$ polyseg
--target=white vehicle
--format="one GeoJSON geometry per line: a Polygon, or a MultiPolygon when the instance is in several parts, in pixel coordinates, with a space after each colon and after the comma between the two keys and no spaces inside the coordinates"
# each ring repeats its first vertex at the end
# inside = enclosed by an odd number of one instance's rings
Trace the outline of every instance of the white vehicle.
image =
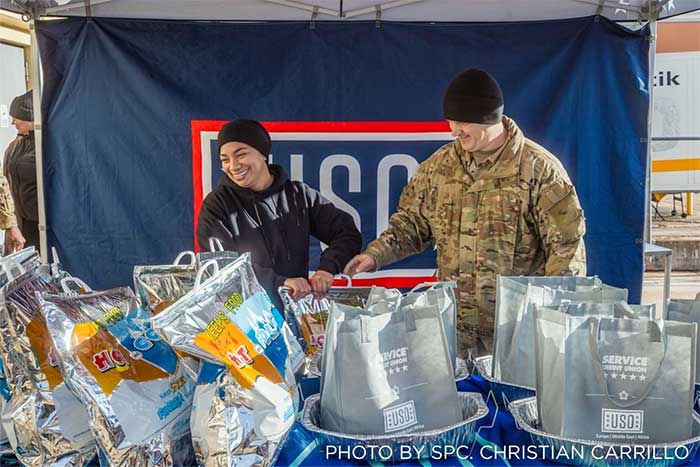
{"type": "Polygon", "coordinates": [[[653,79],[652,150],[652,191],[662,193],[700,192],[700,16],[689,20],[659,24],[656,60],[653,79]]]}

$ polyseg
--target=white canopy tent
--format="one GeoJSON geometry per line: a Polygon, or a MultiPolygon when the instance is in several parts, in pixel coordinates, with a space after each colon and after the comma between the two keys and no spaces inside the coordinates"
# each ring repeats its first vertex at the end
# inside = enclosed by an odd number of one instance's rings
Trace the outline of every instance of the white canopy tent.
{"type": "MultiPolygon", "coordinates": [[[[19,13],[30,23],[34,66],[34,83],[39,83],[39,58],[34,23],[35,19],[52,16],[103,17],[141,19],[224,21],[354,21],[364,20],[417,22],[503,22],[553,20],[599,15],[615,21],[632,23],[637,26],[649,23],[652,29],[650,53],[650,79],[653,74],[655,47],[655,22],[700,9],[700,0],[0,0],[0,8],[19,13]]],[[[39,91],[34,93],[36,152],[39,199],[39,223],[42,257],[46,259],[47,246],[45,205],[43,191],[43,175],[40,94],[40,86],[35,86],[39,91]]],[[[647,151],[646,197],[645,205],[649,207],[650,191],[651,144],[647,151]]],[[[651,238],[648,209],[645,216],[645,242],[651,238]]],[[[647,136],[651,136],[651,116],[649,115],[647,136]]],[[[668,297],[668,283],[664,295],[668,297]]],[[[651,82],[648,89],[653,92],[651,82]]]]}
{"type": "Polygon", "coordinates": [[[616,21],[646,21],[650,19],[661,19],[700,9],[700,0],[0,0],[0,7],[17,12],[32,12],[36,15],[81,16],[130,18],[244,21],[294,21],[310,19],[315,13],[315,20],[374,20],[379,12],[383,21],[440,21],[463,22],[548,20],[581,17],[597,14],[616,21]]]}

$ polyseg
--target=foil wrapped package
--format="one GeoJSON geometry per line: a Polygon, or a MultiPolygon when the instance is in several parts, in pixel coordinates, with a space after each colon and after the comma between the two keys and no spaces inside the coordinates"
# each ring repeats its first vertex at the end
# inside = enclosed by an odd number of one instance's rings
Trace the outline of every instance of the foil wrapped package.
{"type": "Polygon", "coordinates": [[[217,426],[215,421],[209,422],[215,433],[193,427],[201,465],[272,465],[277,457],[281,443],[294,422],[296,393],[293,373],[303,362],[303,355],[282,317],[256,279],[252,267],[249,254],[244,254],[152,319],[153,326],[175,349],[227,367],[218,379],[201,381],[195,402],[196,425],[202,427],[202,417],[221,416],[217,408],[226,407],[227,418],[217,426]],[[210,394],[218,394],[219,399],[211,398],[210,394]],[[248,457],[249,452],[257,454],[248,457]]]}
{"type": "Polygon", "coordinates": [[[95,444],[88,427],[88,417],[85,408],[69,389],[60,371],[58,358],[49,336],[45,321],[38,308],[36,294],[44,292],[59,292],[58,286],[51,279],[48,267],[41,266],[23,274],[3,287],[0,299],[0,312],[2,316],[2,333],[0,349],[7,378],[7,394],[9,398],[3,408],[2,421],[10,443],[18,459],[26,466],[44,466],[61,465],[80,466],[85,465],[95,456],[95,444]]]}
{"type": "MultiPolygon", "coordinates": [[[[39,254],[32,245],[20,251],[1,257],[0,258],[0,287],[15,279],[28,271],[32,271],[40,267],[41,261],[39,254]]],[[[3,359],[3,353],[0,351],[0,413],[2,413],[6,403],[10,398],[10,391],[7,379],[5,376],[5,365],[3,359]]],[[[5,452],[12,452],[9,440],[0,422],[0,453],[5,452]]],[[[51,272],[52,280],[56,283],[67,274],[60,269],[58,262],[51,265],[51,272]]],[[[0,324],[0,328],[8,331],[4,324],[0,324]]],[[[3,319],[0,313],[0,323],[3,319]]],[[[3,340],[0,335],[0,342],[3,340]]]]}
{"type": "Polygon", "coordinates": [[[89,412],[89,425],[96,440],[101,464],[116,467],[144,466],[151,467],[189,466],[194,462],[189,430],[189,421],[195,382],[186,373],[183,362],[150,326],[149,315],[138,303],[132,291],[127,287],[81,295],[41,294],[39,303],[66,377],[89,412]]]}
{"type": "MultiPolygon", "coordinates": [[[[240,256],[238,253],[232,251],[216,250],[214,251],[196,253],[196,262],[197,268],[201,268],[210,261],[215,260],[219,270],[222,269],[235,260],[240,256]]],[[[205,279],[211,277],[208,275],[204,275],[205,279]]]]}
{"type": "Polygon", "coordinates": [[[525,431],[530,435],[533,445],[551,449],[540,449],[546,459],[555,462],[581,466],[608,465],[627,467],[657,467],[685,465],[696,456],[700,443],[700,417],[694,412],[692,430],[688,438],[674,442],[654,444],[634,443],[615,443],[598,440],[594,441],[554,435],[543,430],[538,420],[538,407],[536,397],[514,401],[509,406],[518,428],[525,431]]]}
{"type": "MultiPolygon", "coordinates": [[[[216,271],[219,271],[239,257],[239,253],[232,251],[226,251],[223,246],[221,240],[215,237],[210,237],[208,242],[209,246],[209,251],[202,251],[196,254],[195,262],[198,268],[202,267],[211,260],[215,260],[217,267],[216,271]]],[[[206,276],[207,279],[210,276],[206,276]]]]}
{"type": "Polygon", "coordinates": [[[284,287],[279,287],[279,293],[285,308],[285,317],[290,326],[303,343],[307,355],[310,359],[323,348],[323,344],[328,317],[333,302],[351,306],[363,307],[372,289],[368,287],[351,287],[331,287],[325,296],[319,299],[312,294],[307,295],[296,301],[292,299],[290,288],[284,287]]]}
{"type": "Polygon", "coordinates": [[[245,442],[246,438],[257,438],[255,434],[256,419],[254,411],[257,407],[254,393],[242,387],[225,367],[205,361],[200,368],[200,373],[196,388],[191,421],[192,439],[198,465],[204,467],[254,467],[271,465],[269,459],[274,459],[284,438],[280,437],[264,442],[245,442]]]}
{"type": "Polygon", "coordinates": [[[398,454],[402,452],[402,446],[412,446],[411,453],[415,454],[420,452],[427,456],[436,448],[464,446],[471,444],[475,438],[476,423],[488,414],[488,408],[480,393],[458,392],[457,398],[460,414],[458,421],[443,428],[433,430],[408,433],[395,433],[387,435],[361,435],[336,432],[322,428],[321,423],[321,402],[318,394],[308,397],[305,401],[302,417],[302,425],[314,434],[317,441],[322,445],[329,445],[352,449],[356,446],[376,447],[381,446],[386,448],[382,450],[367,450],[378,455],[365,460],[378,461],[385,461],[397,458],[398,454]]]}
{"type": "MultiPolygon", "coordinates": [[[[10,399],[10,393],[5,374],[3,359],[0,354],[0,418],[3,411],[6,401],[10,399]]],[[[11,451],[11,447],[7,436],[0,420],[0,456],[4,452],[11,451]]]]}
{"type": "MultiPolygon", "coordinates": [[[[138,265],[134,267],[133,277],[136,294],[144,307],[151,315],[155,315],[175,302],[191,290],[194,286],[197,271],[207,262],[212,260],[216,261],[219,268],[223,268],[238,257],[238,253],[227,251],[215,251],[196,254],[190,251],[184,251],[177,256],[172,264],[164,265],[138,265]],[[181,264],[182,258],[190,258],[190,262],[181,264]]],[[[205,273],[205,278],[211,277],[205,273]]]]}
{"type": "Polygon", "coordinates": [[[20,251],[1,257],[0,258],[0,286],[3,286],[25,272],[33,270],[39,267],[41,263],[39,255],[33,246],[31,246],[20,251]]]}
{"type": "Polygon", "coordinates": [[[195,389],[190,424],[193,444],[197,465],[208,467],[221,467],[228,466],[227,416],[219,384],[227,370],[225,366],[205,361],[200,365],[197,383],[195,389]]]}
{"type": "Polygon", "coordinates": [[[194,252],[182,252],[175,260],[173,264],[163,265],[138,265],[134,267],[133,277],[134,283],[134,289],[142,305],[151,316],[155,315],[169,306],[183,296],[193,288],[197,270],[197,266],[194,260],[194,252]],[[190,256],[192,260],[189,264],[179,264],[182,257],[190,256]]]}

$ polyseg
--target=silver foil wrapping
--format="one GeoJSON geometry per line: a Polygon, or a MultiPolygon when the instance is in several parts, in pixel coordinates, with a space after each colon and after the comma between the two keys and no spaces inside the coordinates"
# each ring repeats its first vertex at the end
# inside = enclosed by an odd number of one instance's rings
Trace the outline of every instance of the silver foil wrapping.
{"type": "MultiPolygon", "coordinates": [[[[248,253],[244,253],[214,276],[208,279],[168,308],[152,318],[153,328],[159,333],[176,349],[194,356],[219,364],[237,365],[240,361],[235,354],[223,352],[231,342],[222,340],[227,336],[220,333],[231,328],[241,329],[241,333],[252,338],[251,342],[255,345],[255,353],[262,354],[270,342],[276,341],[278,337],[285,335],[282,329],[283,319],[255,277],[248,253]],[[241,309],[245,309],[245,313],[240,313],[241,309]]],[[[297,368],[301,364],[298,350],[291,356],[291,368],[297,368]]],[[[283,379],[284,371],[280,371],[283,379]]]]}
{"type": "Polygon", "coordinates": [[[16,456],[26,466],[84,466],[95,456],[95,443],[87,426],[88,418],[84,407],[68,388],[62,377],[56,353],[49,336],[45,321],[39,312],[35,294],[39,292],[58,292],[58,287],[53,283],[48,267],[42,266],[22,274],[3,287],[0,299],[0,313],[2,317],[2,333],[0,350],[7,377],[10,398],[3,407],[2,422],[16,456]]]}
{"type": "Polygon", "coordinates": [[[143,306],[151,315],[155,315],[169,306],[183,296],[193,288],[197,269],[196,265],[192,264],[183,265],[177,264],[174,265],[135,266],[133,274],[134,286],[137,295],[143,306]]]}
{"type": "MultiPolygon", "coordinates": [[[[202,267],[206,263],[212,260],[216,260],[217,265],[220,271],[222,269],[235,260],[240,256],[238,253],[232,251],[216,250],[218,251],[201,252],[196,254],[196,259],[195,263],[198,269],[202,267]]],[[[210,277],[212,274],[205,274],[205,279],[210,277]]]]}
{"type": "Polygon", "coordinates": [[[475,358],[475,367],[477,372],[490,384],[491,390],[499,407],[501,408],[508,409],[510,403],[516,400],[533,397],[536,392],[534,388],[523,387],[503,382],[496,379],[492,376],[492,354],[475,358]]]}
{"type": "Polygon", "coordinates": [[[188,377],[180,358],[150,327],[149,316],[138,304],[132,291],[128,287],[81,295],[43,294],[39,302],[67,380],[88,410],[90,427],[97,444],[101,464],[113,467],[155,467],[190,466],[194,462],[189,431],[189,421],[195,382],[188,377]]]}
{"type": "MultiPolygon", "coordinates": [[[[238,253],[227,251],[202,252],[195,255],[193,252],[185,251],[178,256],[173,264],[163,265],[143,265],[135,266],[133,274],[134,288],[139,299],[144,307],[151,315],[155,315],[175,302],[194,288],[196,273],[207,261],[216,260],[217,266],[222,269],[238,257],[238,253]],[[187,264],[179,264],[180,258],[191,257],[191,262],[187,264]]],[[[204,278],[210,278],[212,273],[205,271],[204,278]]]]}
{"type": "Polygon", "coordinates": [[[545,446],[551,448],[538,451],[545,453],[545,459],[565,464],[586,466],[597,465],[633,466],[637,467],[652,466],[656,467],[682,465],[693,459],[697,453],[700,445],[700,417],[697,413],[693,413],[693,423],[692,438],[662,445],[642,444],[627,445],[561,437],[544,432],[540,428],[538,420],[538,411],[536,398],[532,397],[511,402],[510,410],[519,429],[525,430],[530,436],[533,444],[539,447],[545,446]]]}
{"type": "MultiPolygon", "coordinates": [[[[4,359],[2,350],[0,352],[0,417],[8,400],[10,399],[11,394],[9,388],[8,381],[6,377],[4,359]]],[[[0,456],[8,450],[11,454],[12,450],[8,438],[3,427],[0,418],[0,456]]],[[[5,327],[5,321],[0,312],[0,333],[5,327]]],[[[0,335],[0,344],[4,341],[0,335]]]]}
{"type": "MultiPolygon", "coordinates": [[[[278,454],[281,443],[294,422],[296,393],[293,372],[303,361],[303,353],[291,335],[283,319],[255,278],[248,254],[244,254],[170,307],[152,318],[153,327],[176,349],[220,365],[228,365],[220,379],[199,381],[194,402],[192,433],[199,464],[207,466],[267,466],[273,464],[278,454]]],[[[204,363],[202,369],[212,364],[204,363]]]]}
{"type": "Polygon", "coordinates": [[[3,286],[15,278],[28,271],[36,269],[41,263],[39,255],[33,246],[31,246],[20,251],[1,257],[0,258],[0,286],[3,286]]]}
{"type": "Polygon", "coordinates": [[[331,287],[324,298],[318,299],[311,294],[296,301],[292,299],[290,291],[287,287],[280,287],[279,291],[284,307],[284,317],[298,339],[306,354],[305,370],[304,374],[315,376],[320,376],[320,359],[329,312],[333,302],[351,306],[364,307],[373,287],[331,287]]]}
{"type": "MultiPolygon", "coordinates": [[[[456,424],[437,430],[422,432],[415,432],[405,435],[397,434],[376,436],[339,433],[325,430],[320,427],[320,394],[310,396],[305,400],[301,424],[315,435],[320,445],[329,445],[351,449],[355,446],[363,446],[368,447],[368,452],[382,454],[371,448],[378,446],[389,446],[386,451],[394,454],[393,459],[402,451],[401,446],[414,446],[418,451],[412,449],[412,453],[421,452],[428,456],[435,447],[442,447],[449,446],[454,447],[471,444],[475,436],[475,426],[477,422],[488,414],[488,408],[480,393],[458,392],[458,402],[462,412],[462,420],[456,424]]],[[[367,460],[381,461],[388,459],[376,457],[367,460]]]]}
{"type": "Polygon", "coordinates": [[[195,393],[195,402],[191,421],[193,440],[198,465],[204,467],[260,467],[273,465],[279,453],[284,437],[264,441],[255,433],[254,394],[239,385],[228,370],[224,370],[213,382],[206,384],[198,384],[195,393]]]}

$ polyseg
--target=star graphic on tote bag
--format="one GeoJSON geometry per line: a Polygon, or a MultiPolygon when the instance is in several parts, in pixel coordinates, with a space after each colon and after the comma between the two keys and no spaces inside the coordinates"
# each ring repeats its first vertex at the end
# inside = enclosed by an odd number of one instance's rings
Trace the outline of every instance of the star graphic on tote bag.
{"type": "Polygon", "coordinates": [[[620,400],[627,401],[629,397],[629,394],[625,391],[624,390],[620,392],[619,395],[620,400]]]}

